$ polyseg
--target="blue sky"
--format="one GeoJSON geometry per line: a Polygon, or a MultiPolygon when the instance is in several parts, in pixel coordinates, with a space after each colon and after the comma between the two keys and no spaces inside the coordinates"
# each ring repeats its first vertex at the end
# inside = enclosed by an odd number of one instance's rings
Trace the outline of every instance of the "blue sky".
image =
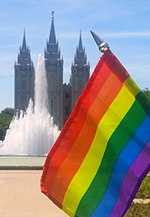
{"type": "Polygon", "coordinates": [[[97,48],[95,43],[91,36],[89,31],[92,30],[107,42],[110,44],[111,49],[119,59],[140,87],[143,89],[147,87],[150,88],[150,0],[128,0],[124,1],[118,0],[78,0],[74,1],[68,0],[6,0],[4,1],[0,1],[0,111],[7,107],[14,107],[14,64],[19,52],[19,48],[22,44],[23,32],[25,28],[27,44],[31,51],[31,57],[36,68],[38,54],[43,53],[49,35],[51,22],[51,9],[55,9],[55,25],[56,35],[64,61],[64,81],[68,82],[71,66],[79,39],[79,32],[82,31],[82,38],[86,53],[91,66],[91,74],[101,55],[97,48]]]}

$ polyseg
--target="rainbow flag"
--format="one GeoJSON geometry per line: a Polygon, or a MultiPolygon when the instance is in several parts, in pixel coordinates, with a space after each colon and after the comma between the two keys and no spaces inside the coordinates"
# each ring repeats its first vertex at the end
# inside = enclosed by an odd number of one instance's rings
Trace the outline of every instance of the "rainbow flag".
{"type": "Polygon", "coordinates": [[[102,56],[68,120],[53,147],[50,151],[46,159],[41,180],[41,191],[49,197],[53,202],[70,216],[83,217],[118,217],[123,216],[129,207],[143,179],[150,170],[150,106],[145,96],[122,65],[109,49],[102,56]]]}

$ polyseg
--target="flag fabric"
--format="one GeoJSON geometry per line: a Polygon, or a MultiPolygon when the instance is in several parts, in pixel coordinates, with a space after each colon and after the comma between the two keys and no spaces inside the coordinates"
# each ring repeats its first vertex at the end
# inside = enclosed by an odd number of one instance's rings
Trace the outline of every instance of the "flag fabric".
{"type": "Polygon", "coordinates": [[[53,147],[48,154],[43,169],[41,180],[41,191],[49,197],[53,202],[70,216],[83,217],[104,217],[108,216],[115,217],[120,217],[124,215],[131,204],[138,189],[143,179],[150,170],[150,106],[148,100],[119,61],[111,51],[107,50],[102,56],[88,82],[67,122],[61,132],[53,147]]]}

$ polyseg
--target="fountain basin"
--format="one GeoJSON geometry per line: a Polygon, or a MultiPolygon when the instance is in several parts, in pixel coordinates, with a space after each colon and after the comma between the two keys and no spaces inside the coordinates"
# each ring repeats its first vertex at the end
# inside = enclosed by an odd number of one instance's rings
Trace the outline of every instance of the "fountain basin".
{"type": "Polygon", "coordinates": [[[42,170],[45,160],[46,156],[17,156],[19,155],[14,156],[2,155],[0,157],[0,170],[42,170]]]}

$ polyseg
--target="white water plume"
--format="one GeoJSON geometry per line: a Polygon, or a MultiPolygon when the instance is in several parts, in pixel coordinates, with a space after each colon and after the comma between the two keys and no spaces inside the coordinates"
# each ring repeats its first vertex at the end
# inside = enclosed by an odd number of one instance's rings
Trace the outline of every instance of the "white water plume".
{"type": "Polygon", "coordinates": [[[43,56],[39,56],[35,78],[35,107],[33,104],[32,100],[30,100],[29,105],[25,113],[21,112],[20,116],[16,115],[10,124],[9,128],[7,131],[4,141],[0,143],[0,155],[43,155],[47,154],[57,137],[58,137],[59,133],[58,127],[53,123],[53,118],[49,115],[48,110],[47,82],[46,75],[44,60],[43,56]]]}

